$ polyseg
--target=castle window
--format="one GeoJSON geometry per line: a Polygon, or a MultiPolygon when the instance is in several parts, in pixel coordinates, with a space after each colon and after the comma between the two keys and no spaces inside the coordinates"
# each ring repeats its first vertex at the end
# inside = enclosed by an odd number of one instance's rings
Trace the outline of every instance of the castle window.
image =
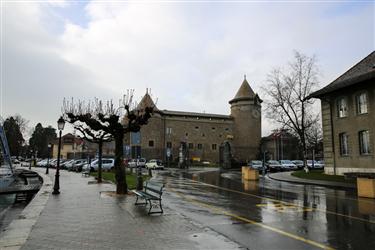
{"type": "Polygon", "coordinates": [[[205,135],[206,134],[202,133],[202,137],[205,137],[205,135]]]}
{"type": "Polygon", "coordinates": [[[197,127],[196,125],[195,129],[199,129],[198,125],[197,127]]]}
{"type": "Polygon", "coordinates": [[[356,96],[357,113],[360,114],[364,114],[368,112],[368,106],[367,95],[366,93],[362,93],[356,96]]]}
{"type": "Polygon", "coordinates": [[[167,148],[172,148],[172,142],[167,142],[167,148]]]}
{"type": "Polygon", "coordinates": [[[341,118],[342,117],[347,117],[348,115],[348,108],[347,99],[345,98],[339,98],[337,101],[336,105],[337,109],[337,116],[341,118]]]}
{"type": "Polygon", "coordinates": [[[189,149],[193,149],[194,148],[194,144],[193,143],[189,143],[188,146],[189,149]]]}
{"type": "Polygon", "coordinates": [[[214,127],[212,127],[213,132],[215,130],[217,129],[214,127]]]}
{"type": "Polygon", "coordinates": [[[217,144],[212,144],[212,150],[216,150],[217,148],[217,144]]]}
{"type": "Polygon", "coordinates": [[[171,133],[172,135],[172,128],[168,127],[166,129],[166,134],[170,135],[171,133]]]}
{"type": "Polygon", "coordinates": [[[152,140],[150,140],[148,144],[149,144],[149,147],[154,147],[154,141],[152,140]]]}
{"type": "Polygon", "coordinates": [[[370,148],[370,138],[369,131],[367,130],[363,130],[365,131],[360,131],[359,134],[360,154],[363,155],[369,154],[371,153],[370,148]]]}
{"type": "Polygon", "coordinates": [[[197,144],[198,149],[202,149],[202,144],[197,144]]]}
{"type": "Polygon", "coordinates": [[[185,136],[188,136],[188,133],[185,133],[185,136]]]}
{"type": "Polygon", "coordinates": [[[229,131],[229,128],[225,128],[225,131],[229,131]]]}
{"type": "Polygon", "coordinates": [[[346,133],[341,133],[339,134],[340,150],[340,155],[345,156],[347,156],[349,154],[348,147],[348,134],[346,133]]]}

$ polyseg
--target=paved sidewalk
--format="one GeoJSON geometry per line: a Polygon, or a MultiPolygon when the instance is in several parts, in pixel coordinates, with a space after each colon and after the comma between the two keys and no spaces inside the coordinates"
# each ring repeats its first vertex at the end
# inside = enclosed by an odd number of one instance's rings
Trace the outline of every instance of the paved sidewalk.
{"type": "MultiPolygon", "coordinates": [[[[169,208],[167,204],[163,204],[164,212],[163,216],[158,214],[149,216],[146,209],[134,206],[135,196],[116,196],[107,191],[114,191],[116,187],[112,184],[88,184],[94,181],[93,177],[86,178],[76,173],[61,171],[60,182],[61,194],[56,196],[51,195],[21,249],[126,249],[238,249],[238,245],[230,241],[226,238],[209,229],[193,223],[185,217],[169,208]]],[[[48,176],[53,178],[54,174],[53,169],[48,176]]],[[[37,169],[37,171],[44,171],[44,169],[37,169]]],[[[48,187],[52,192],[52,185],[48,187]]]]}
{"type": "Polygon", "coordinates": [[[274,180],[290,182],[299,184],[303,184],[316,185],[329,187],[344,188],[356,188],[356,185],[352,183],[335,182],[319,180],[312,180],[300,178],[291,175],[291,172],[279,172],[277,173],[272,173],[268,174],[269,178],[273,179],[274,180]]]}

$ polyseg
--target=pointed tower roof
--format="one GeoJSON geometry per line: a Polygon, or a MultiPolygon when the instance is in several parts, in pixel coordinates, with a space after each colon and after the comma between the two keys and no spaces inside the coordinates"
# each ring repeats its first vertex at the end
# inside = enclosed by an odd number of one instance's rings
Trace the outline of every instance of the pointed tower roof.
{"type": "Polygon", "coordinates": [[[230,104],[236,101],[243,100],[248,100],[253,99],[256,95],[250,86],[246,79],[246,75],[244,75],[244,79],[240,87],[235,96],[232,100],[229,101],[230,104]]]}
{"type": "Polygon", "coordinates": [[[147,107],[153,107],[155,112],[157,110],[158,110],[153,100],[152,99],[152,98],[148,92],[148,88],[146,91],[146,93],[141,100],[137,107],[139,109],[141,109],[147,107]]]}

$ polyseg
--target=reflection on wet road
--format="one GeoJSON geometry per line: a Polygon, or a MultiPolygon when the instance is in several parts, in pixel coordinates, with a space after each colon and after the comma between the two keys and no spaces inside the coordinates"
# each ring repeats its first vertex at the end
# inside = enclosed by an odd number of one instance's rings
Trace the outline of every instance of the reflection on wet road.
{"type": "Polygon", "coordinates": [[[221,173],[217,171],[203,172],[191,170],[187,172],[177,170],[170,172],[160,172],[155,179],[166,184],[166,191],[164,204],[173,208],[202,225],[207,226],[249,249],[345,249],[375,249],[375,201],[371,199],[365,199],[357,198],[355,191],[338,190],[314,186],[308,186],[274,181],[267,178],[256,181],[242,181],[240,172],[231,172],[221,173]]]}

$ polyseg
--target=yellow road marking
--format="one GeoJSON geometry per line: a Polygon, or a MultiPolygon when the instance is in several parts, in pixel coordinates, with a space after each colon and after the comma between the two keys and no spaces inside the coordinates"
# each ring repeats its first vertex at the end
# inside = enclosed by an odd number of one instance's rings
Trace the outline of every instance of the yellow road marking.
{"type": "Polygon", "coordinates": [[[266,197],[243,192],[226,188],[217,186],[210,184],[185,178],[184,179],[206,186],[207,186],[226,191],[240,194],[267,200],[270,201],[279,202],[284,204],[288,204],[297,206],[303,209],[311,209],[311,211],[317,211],[329,214],[337,215],[343,217],[361,221],[370,223],[375,224],[375,220],[367,220],[359,217],[347,215],[326,210],[315,208],[304,207],[304,206],[294,204],[294,203],[287,202],[280,200],[275,199],[266,197]]]}
{"type": "Polygon", "coordinates": [[[178,195],[182,198],[188,201],[209,209],[219,214],[223,214],[230,217],[246,222],[250,224],[256,225],[266,229],[280,234],[299,241],[315,246],[319,248],[330,250],[333,250],[334,248],[325,245],[293,234],[267,225],[262,223],[251,220],[246,218],[226,211],[205,203],[189,198],[177,191],[173,189],[172,190],[178,195]]]}

